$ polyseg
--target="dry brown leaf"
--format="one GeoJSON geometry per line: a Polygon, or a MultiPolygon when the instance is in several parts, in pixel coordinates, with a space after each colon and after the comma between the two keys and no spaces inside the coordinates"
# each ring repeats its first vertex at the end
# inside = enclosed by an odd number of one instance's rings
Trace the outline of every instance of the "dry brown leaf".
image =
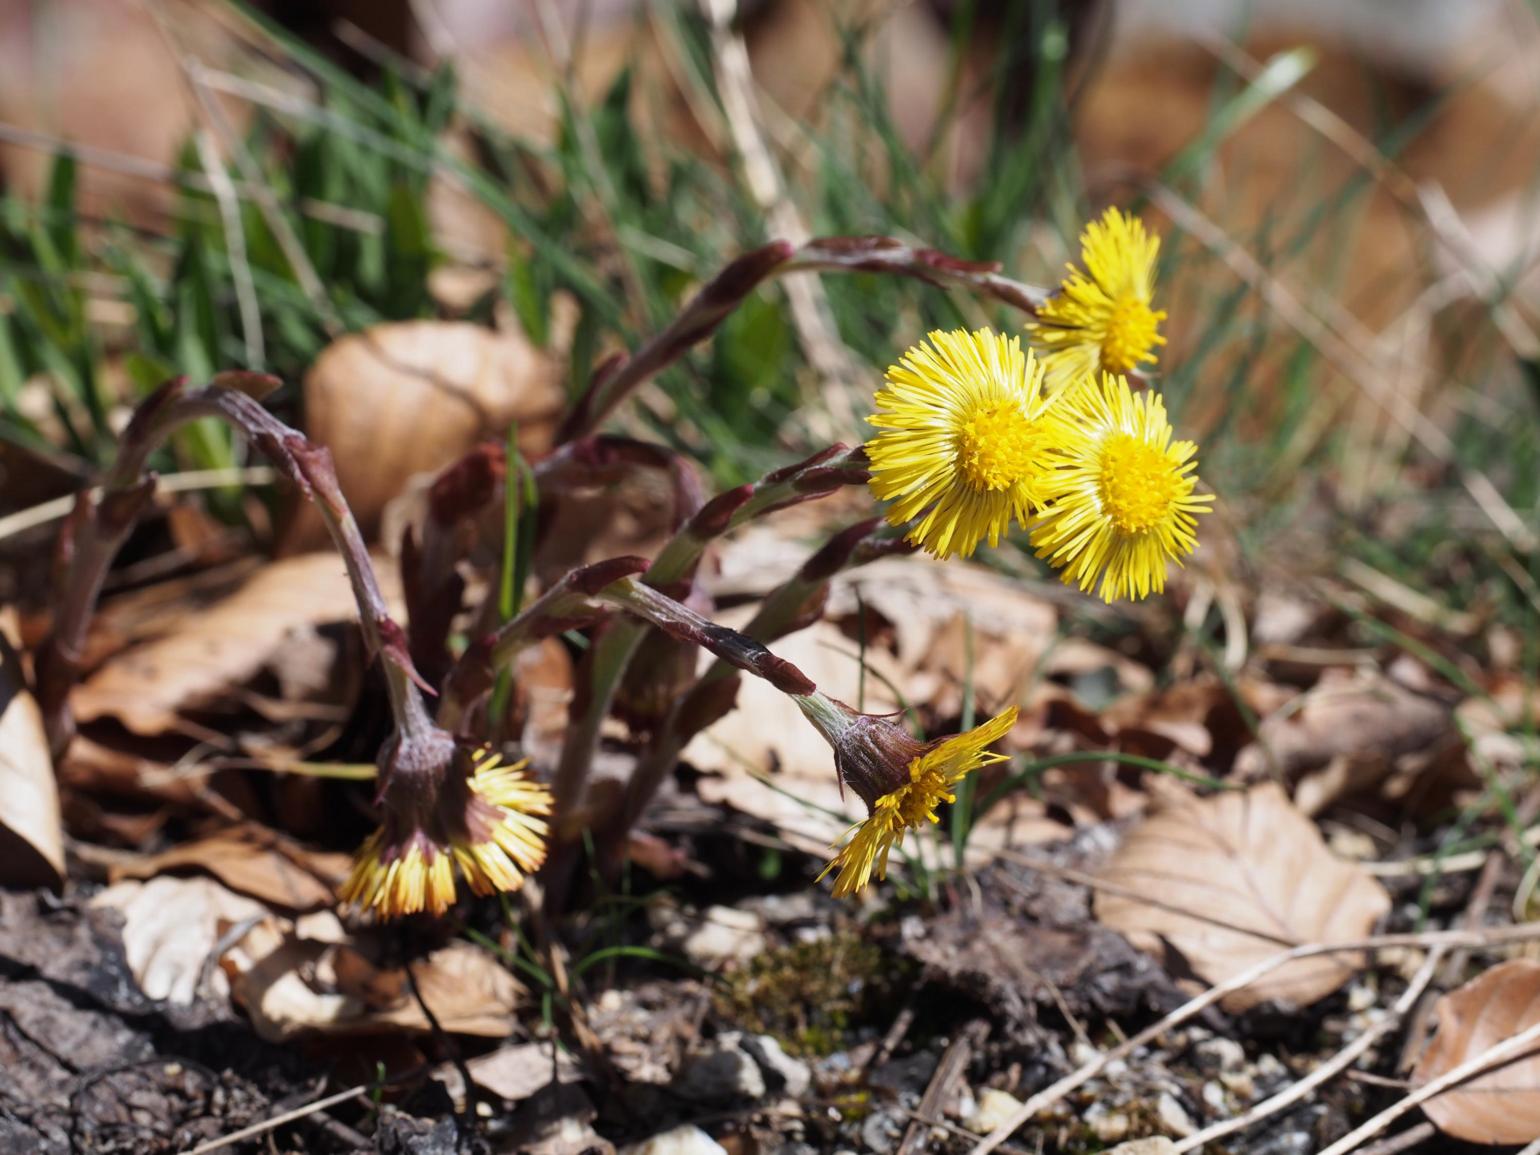
{"type": "MultiPolygon", "coordinates": [[[[374,943],[350,937],[332,913],[323,911],[290,925],[271,918],[252,928],[223,958],[235,999],[245,1008],[259,1036],[275,1042],[310,1034],[340,1035],[402,1030],[426,1033],[433,1031],[402,970],[380,968],[372,960],[374,943]]],[[[502,1038],[513,1030],[523,987],[490,954],[461,939],[411,964],[423,999],[446,1032],[502,1038]]]]}
{"type": "Polygon", "coordinates": [[[1427,753],[1457,739],[1449,706],[1414,692],[1384,676],[1328,670],[1313,690],[1262,723],[1257,742],[1237,754],[1236,772],[1250,779],[1275,770],[1292,777],[1326,766],[1335,758],[1350,758],[1383,776],[1391,771],[1396,757],[1427,753]]]}
{"type": "MultiPolygon", "coordinates": [[[[88,721],[107,716],[118,718],[132,732],[146,736],[188,728],[181,711],[216,700],[257,674],[290,638],[305,639],[319,623],[356,620],[357,609],[342,560],[333,552],[302,555],[270,563],[245,580],[234,592],[198,613],[180,617],[171,631],[114,657],[77,687],[71,699],[78,720],[88,721]]],[[[399,605],[399,587],[393,566],[375,565],[388,604],[399,605]]]]}
{"type": "Polygon", "coordinates": [[[200,992],[226,997],[230,988],[211,955],[228,927],[267,916],[267,909],[253,900],[236,894],[212,879],[163,876],[145,882],[130,880],[117,883],[93,897],[92,905],[116,910],[122,915],[124,952],[130,969],[146,996],[184,1005],[193,1002],[200,992]]]}
{"type": "Polygon", "coordinates": [[[529,1097],[554,1082],[565,1083],[579,1081],[583,1076],[582,1067],[569,1051],[556,1049],[549,1041],[509,1045],[466,1061],[466,1066],[474,1082],[479,1086],[511,1102],[517,1102],[529,1097]]]}
{"type": "MultiPolygon", "coordinates": [[[[1132,829],[1103,872],[1104,878],[1139,897],[1097,892],[1096,917],[1147,951],[1160,954],[1164,943],[1179,952],[1197,975],[1211,983],[1222,982],[1294,945],[1348,941],[1365,936],[1390,907],[1390,897],[1381,885],[1355,865],[1338,860],[1329,852],[1317,828],[1293,806],[1281,788],[1271,782],[1244,792],[1228,792],[1171,806],[1132,829]]],[[[1225,1008],[1237,1012],[1271,999],[1304,1007],[1341,987],[1363,960],[1351,954],[1292,961],[1223,1000],[1225,1008]]]]}
{"type": "Polygon", "coordinates": [[[126,878],[149,878],[166,872],[191,868],[213,875],[231,889],[277,907],[297,911],[316,910],[335,902],[335,889],[349,869],[350,857],[343,853],[311,851],[281,843],[277,836],[255,824],[244,824],[133,862],[117,864],[110,873],[113,882],[126,878]]]}
{"type": "MultiPolygon", "coordinates": [[[[501,432],[511,421],[519,424],[521,448],[530,453],[545,447],[564,399],[557,364],[518,334],[502,333],[467,322],[421,321],[394,322],[343,337],[324,349],[305,377],[304,390],[307,435],[330,450],[341,487],[365,535],[374,535],[385,508],[413,475],[441,468],[469,450],[483,437],[501,432]]],[[[313,511],[302,505],[285,535],[284,553],[315,547],[324,542],[324,530],[313,511]]]]}
{"type": "MultiPolygon", "coordinates": [[[[1438,1032],[1414,1070],[1413,1083],[1428,1083],[1540,1022],[1540,963],[1526,959],[1515,959],[1496,965],[1456,990],[1442,996],[1435,1005],[1438,1032]]],[[[1540,1136],[1540,1049],[1536,1048],[1423,1103],[1424,1111],[1440,1130],[1460,1140],[1488,1144],[1522,1144],[1540,1136]]]]}
{"type": "Polygon", "coordinates": [[[63,835],[56,779],[40,710],[28,689],[17,649],[18,625],[14,609],[0,610],[0,885],[22,887],[47,886],[58,890],[64,875],[63,835]]]}

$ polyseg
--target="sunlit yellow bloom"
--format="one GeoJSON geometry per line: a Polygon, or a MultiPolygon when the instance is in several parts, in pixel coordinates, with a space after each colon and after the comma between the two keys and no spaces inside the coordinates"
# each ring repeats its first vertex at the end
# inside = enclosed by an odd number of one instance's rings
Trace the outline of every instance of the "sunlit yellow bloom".
{"type": "Polygon", "coordinates": [[[339,892],[341,899],[387,918],[420,912],[443,914],[456,899],[455,866],[476,895],[516,891],[544,861],[547,825],[542,816],[550,814],[551,796],[545,786],[524,776],[525,761],[507,767],[489,750],[474,755],[471,774],[462,784],[469,789],[443,791],[440,809],[419,827],[392,834],[389,824],[374,832],[357,853],[351,873],[339,892]]]}
{"type": "Polygon", "coordinates": [[[1213,495],[1196,494],[1196,445],[1190,441],[1174,441],[1161,396],[1149,390],[1134,394],[1125,378],[1106,373],[1099,384],[1089,380],[1070,392],[1052,414],[1066,461],[1049,486],[1051,504],[1030,537],[1038,556],[1063,569],[1063,580],[1090,592],[1100,578],[1102,599],[1141,598],[1163,590],[1169,561],[1180,561],[1196,547],[1196,514],[1206,512],[1213,495]]]}
{"type": "Polygon", "coordinates": [[[869,817],[852,828],[847,842],[837,852],[820,877],[837,871],[832,895],[840,898],[865,888],[874,873],[879,880],[885,878],[889,851],[901,843],[906,832],[926,822],[936,823],[938,806],[956,801],[951,788],[973,770],[1006,760],[1006,756],[985,749],[1006,734],[1015,724],[1018,709],[1011,707],[989,722],[966,733],[932,743],[908,763],[908,782],[874,801],[869,817]]]}
{"type": "Polygon", "coordinates": [[[1024,528],[1038,503],[1041,487],[1051,467],[1050,446],[1044,436],[1042,371],[1033,354],[1023,352],[1018,341],[987,330],[969,331],[931,332],[928,340],[913,347],[886,374],[886,387],[876,394],[877,413],[867,420],[881,432],[865,445],[871,468],[870,488],[879,499],[892,502],[885,516],[893,526],[917,520],[906,537],[937,557],[970,556],[983,538],[996,546],[1014,518],[1024,528]]]}
{"type": "Polygon", "coordinates": [[[1044,361],[1048,393],[1102,371],[1127,373],[1156,360],[1156,349],[1166,342],[1157,329],[1167,314],[1152,307],[1159,237],[1147,233],[1141,220],[1110,207],[1099,221],[1089,222],[1081,237],[1083,271],[1072,264],[1059,290],[1037,313],[1036,321],[1027,325],[1031,342],[1044,361]]]}
{"type": "Polygon", "coordinates": [[[483,805],[481,839],[451,842],[452,855],[473,892],[482,895],[519,890],[526,876],[537,870],[545,861],[547,824],[541,816],[551,812],[551,796],[545,786],[526,777],[523,772],[528,760],[505,767],[489,751],[479,754],[471,780],[472,789],[483,805]]]}

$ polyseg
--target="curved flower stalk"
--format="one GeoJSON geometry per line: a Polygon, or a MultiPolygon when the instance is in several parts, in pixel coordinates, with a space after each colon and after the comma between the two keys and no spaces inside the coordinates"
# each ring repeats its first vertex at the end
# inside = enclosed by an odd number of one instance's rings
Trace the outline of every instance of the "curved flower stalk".
{"type": "Polygon", "coordinates": [[[154,449],[184,423],[211,415],[228,423],[277,466],[315,503],[347,568],[368,650],[381,660],[395,727],[379,754],[381,827],[363,846],[342,897],[388,917],[422,911],[443,912],[454,899],[456,867],[476,894],[516,889],[544,858],[545,815],[551,811],[547,789],[522,777],[522,766],[507,767],[486,754],[463,760],[452,736],[432,723],[422,699],[421,680],[408,654],[405,634],[389,613],[359,528],[336,481],[328,453],[268,413],[254,397],[278,384],[273,378],[237,373],[193,389],[182,379],[171,380],[140,404],[124,433],[119,454],[98,495],[88,490],[79,500],[78,513],[60,544],[70,564],[61,589],[54,629],[41,654],[39,680],[57,750],[71,735],[66,695],[78,667],[77,654],[108,567],[154,490],[144,467],[154,449]]]}
{"type": "Polygon", "coordinates": [[[987,723],[964,734],[926,743],[914,739],[893,719],[860,713],[823,694],[801,670],[750,637],[716,624],[634,578],[625,578],[598,592],[595,599],[647,621],[669,635],[705,648],[730,666],[758,676],[792,698],[802,713],[832,747],[838,779],[866,802],[870,816],[852,829],[851,836],[820,877],[837,870],[834,893],[837,897],[857,893],[875,876],[884,879],[889,854],[909,830],[938,822],[938,806],[956,801],[952,787],[976,769],[1003,761],[1006,756],[986,751],[1014,725],[1018,711],[1012,706],[987,723]]]}
{"type": "Polygon", "coordinates": [[[1118,598],[1140,598],[1163,591],[1169,562],[1181,563],[1196,547],[1196,515],[1208,512],[1214,496],[1196,493],[1196,444],[1173,437],[1161,395],[1148,391],[1135,394],[1124,377],[1106,374],[1099,383],[1088,382],[1076,389],[1052,419],[1063,463],[1047,486],[1050,504],[1030,538],[1038,557],[1063,570],[1062,579],[1088,593],[1100,582],[1100,597],[1109,603],[1118,598]]]}
{"type": "Polygon", "coordinates": [[[867,420],[880,431],[866,446],[871,468],[870,490],[881,500],[892,502],[886,516],[894,526],[914,522],[907,539],[938,557],[971,556],[983,539],[995,547],[1014,519],[1023,529],[1041,503],[1055,465],[1054,426],[1046,419],[1050,406],[1043,396],[1043,370],[1032,352],[1023,353],[1018,340],[987,330],[932,332],[927,341],[910,348],[886,374],[886,387],[876,394],[876,413],[867,420]]]}
{"type": "Polygon", "coordinates": [[[1032,343],[1044,361],[1048,391],[1054,392],[1102,372],[1129,373],[1157,360],[1156,350],[1166,342],[1158,330],[1167,313],[1153,307],[1155,273],[1160,238],[1146,231],[1140,219],[1110,207],[1099,220],[1088,223],[1081,236],[1082,270],[1072,264],[1058,291],[1037,310],[1035,320],[1026,325],[1032,343]]]}

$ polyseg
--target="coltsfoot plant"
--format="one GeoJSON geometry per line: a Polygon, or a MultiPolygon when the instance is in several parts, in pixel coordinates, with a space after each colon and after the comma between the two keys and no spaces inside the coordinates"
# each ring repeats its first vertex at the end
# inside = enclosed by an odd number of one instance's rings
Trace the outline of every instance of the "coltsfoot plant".
{"type": "MultiPolygon", "coordinates": [[[[740,676],[749,673],[789,696],[833,750],[833,772],[869,808],[825,868],[837,896],[856,894],[885,876],[890,853],[910,831],[933,824],[967,775],[1004,757],[989,750],[1015,723],[1014,705],[964,734],[919,742],[894,719],[863,714],[823,694],[807,675],[766,645],[817,620],[835,575],[876,558],[919,548],[940,558],[969,557],[1018,528],[1064,581],[1110,601],[1162,592],[1168,569],[1196,549],[1197,520],[1214,498],[1198,492],[1194,444],[1174,438],[1161,397],[1140,374],[1156,359],[1164,313],[1153,307],[1157,241],[1138,220],[1112,208],[1083,234],[1083,261],[1053,293],[1019,283],[988,267],[884,238],[825,238],[797,247],[779,241],[740,257],[701,289],[672,324],[632,354],[603,363],[571,406],[551,451],[528,463],[484,447],[444,470],[430,490],[427,517],[401,550],[409,620],[399,626],[387,611],[362,537],[334,477],[327,452],[277,420],[259,403],[272,378],[228,373],[199,388],[174,380],[144,402],[122,435],[117,459],[97,489],[82,494],[60,547],[67,564],[52,635],[39,660],[39,694],[56,747],[71,738],[67,696],[104,574],[153,490],[144,463],[184,423],[211,416],[224,419],[316,503],[349,570],[369,648],[384,670],[395,726],[378,754],[380,828],[362,846],[341,896],[382,918],[448,911],[462,882],[474,894],[510,893],[541,871],[546,905],[564,905],[585,837],[609,866],[623,854],[628,835],[689,739],[731,709],[740,676]],[[668,448],[602,432],[600,426],[638,386],[702,341],[767,277],[801,271],[862,271],[905,276],[972,291],[1024,313],[1024,333],[938,331],[900,355],[872,396],[872,438],[862,447],[835,446],[706,500],[694,465],[668,448]],[[528,602],[465,606],[458,572],[488,511],[518,493],[523,518],[558,518],[562,495],[646,470],[670,479],[674,534],[653,558],[619,557],[550,577],[528,602]],[[717,540],[765,514],[857,485],[869,489],[875,515],[832,536],[789,580],[766,594],[744,632],[712,622],[696,569],[717,540]],[[528,647],[576,629],[586,634],[570,722],[555,766],[533,767],[514,750],[493,746],[517,657],[528,647]],[[649,704],[636,768],[624,791],[592,797],[586,786],[605,720],[638,699],[649,704]],[[457,651],[448,644],[455,620],[489,624],[457,651]],[[693,649],[712,656],[705,666],[687,659],[693,649]]],[[[551,526],[527,524],[502,544],[504,558],[551,526]]],[[[504,572],[526,574],[528,557],[504,572]]]]}

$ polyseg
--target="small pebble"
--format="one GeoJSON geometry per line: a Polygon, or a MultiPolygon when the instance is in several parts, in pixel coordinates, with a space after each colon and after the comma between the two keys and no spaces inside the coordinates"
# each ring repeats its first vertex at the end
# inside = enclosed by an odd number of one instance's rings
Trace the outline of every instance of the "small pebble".
{"type": "Polygon", "coordinates": [[[727,1155],[726,1150],[705,1132],[695,1125],[685,1125],[669,1131],[661,1133],[639,1143],[622,1149],[621,1155],[727,1155]]]}
{"type": "Polygon", "coordinates": [[[993,1088],[984,1088],[978,1093],[976,1107],[967,1118],[967,1126],[976,1133],[988,1134],[1012,1118],[1022,1105],[1021,1100],[1005,1091],[993,1088]]]}
{"type": "Polygon", "coordinates": [[[770,1089],[783,1092],[790,1097],[797,1098],[807,1091],[811,1082],[811,1070],[806,1062],[786,1054],[777,1040],[770,1035],[744,1036],[739,1045],[759,1066],[770,1089]]]}
{"type": "Polygon", "coordinates": [[[1364,1012],[1377,1005],[1378,1001],[1378,996],[1376,991],[1366,984],[1356,984],[1349,989],[1347,1004],[1350,1011],[1356,1013],[1364,1012]]]}
{"type": "Polygon", "coordinates": [[[1173,1095],[1164,1091],[1157,1100],[1156,1113],[1163,1127],[1179,1137],[1184,1137],[1193,1133],[1197,1129],[1185,1110],[1173,1095]]]}
{"type": "Polygon", "coordinates": [[[1108,1108],[1101,1102],[1092,1105],[1084,1115],[1083,1121],[1096,1137],[1103,1142],[1116,1142],[1126,1137],[1131,1127],[1131,1122],[1127,1116],[1108,1108]]]}
{"type": "Polygon", "coordinates": [[[725,1037],[715,1041],[711,1048],[688,1058],[672,1090],[684,1097],[714,1103],[722,1103],[742,1099],[758,1099],[766,1093],[765,1081],[759,1066],[752,1057],[739,1047],[735,1037],[725,1037]]]}
{"type": "Polygon", "coordinates": [[[760,917],[753,911],[724,906],[712,906],[702,912],[699,923],[684,938],[680,948],[689,960],[706,969],[713,969],[727,962],[740,962],[763,952],[767,944],[760,917]]]}
{"type": "Polygon", "coordinates": [[[1243,1070],[1234,1072],[1225,1072],[1220,1074],[1219,1078],[1225,1087],[1240,1100],[1248,1103],[1255,1099],[1257,1094],[1255,1083],[1250,1073],[1243,1070]]]}
{"type": "Polygon", "coordinates": [[[1175,1144],[1169,1139],[1164,1137],[1154,1137],[1134,1140],[1121,1144],[1107,1152],[1106,1155],[1172,1155],[1176,1150],[1175,1144]]]}
{"type": "Polygon", "coordinates": [[[1244,1066],[1246,1057],[1243,1047],[1233,1040],[1221,1037],[1213,1037],[1197,1044],[1193,1051],[1198,1066],[1206,1072],[1229,1072],[1239,1070],[1244,1066]]]}

